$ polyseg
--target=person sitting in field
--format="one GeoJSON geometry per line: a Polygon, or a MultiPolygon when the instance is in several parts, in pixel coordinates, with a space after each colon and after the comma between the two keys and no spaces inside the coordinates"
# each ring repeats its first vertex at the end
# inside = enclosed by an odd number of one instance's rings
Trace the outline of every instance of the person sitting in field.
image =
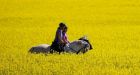
{"type": "Polygon", "coordinates": [[[67,32],[68,27],[66,25],[62,33],[63,34],[63,38],[62,38],[64,42],[65,45],[71,42],[68,41],[68,40],[66,32],[67,32]]]}
{"type": "Polygon", "coordinates": [[[60,23],[58,29],[57,29],[54,41],[53,40],[51,47],[50,46],[50,50],[51,48],[50,53],[53,53],[53,49],[54,50],[60,53],[61,52],[65,50],[63,49],[65,45],[65,43],[63,39],[63,33],[62,33],[64,29],[66,26],[64,23],[60,23]]]}

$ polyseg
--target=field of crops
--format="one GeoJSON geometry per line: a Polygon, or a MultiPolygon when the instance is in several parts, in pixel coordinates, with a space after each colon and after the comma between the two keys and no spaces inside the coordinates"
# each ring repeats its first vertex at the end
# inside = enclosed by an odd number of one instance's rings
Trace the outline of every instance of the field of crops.
{"type": "Polygon", "coordinates": [[[140,75],[140,16],[140,0],[116,0],[118,1],[112,0],[0,0],[0,75],[140,75]],[[70,41],[76,40],[85,35],[87,36],[91,43],[94,47],[94,49],[87,52],[87,53],[78,55],[65,53],[61,54],[32,54],[27,51],[33,46],[41,44],[51,44],[54,38],[57,27],[60,22],[64,22],[68,27],[68,32],[67,34],[70,41]]]}

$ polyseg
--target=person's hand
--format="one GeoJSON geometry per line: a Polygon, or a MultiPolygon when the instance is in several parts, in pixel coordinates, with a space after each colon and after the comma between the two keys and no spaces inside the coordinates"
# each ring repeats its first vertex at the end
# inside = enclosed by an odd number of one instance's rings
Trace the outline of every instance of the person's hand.
{"type": "Polygon", "coordinates": [[[63,42],[65,41],[61,40],[61,44],[65,43],[63,42]]]}

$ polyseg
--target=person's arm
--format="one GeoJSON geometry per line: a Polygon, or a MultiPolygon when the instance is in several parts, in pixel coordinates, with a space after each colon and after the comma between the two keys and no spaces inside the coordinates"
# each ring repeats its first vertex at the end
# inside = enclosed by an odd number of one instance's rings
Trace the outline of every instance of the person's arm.
{"type": "Polygon", "coordinates": [[[65,35],[65,39],[64,39],[66,43],[70,43],[68,39],[66,33],[65,35]]]}
{"type": "Polygon", "coordinates": [[[66,45],[67,43],[67,41],[65,37],[64,36],[63,40],[66,45]]]}

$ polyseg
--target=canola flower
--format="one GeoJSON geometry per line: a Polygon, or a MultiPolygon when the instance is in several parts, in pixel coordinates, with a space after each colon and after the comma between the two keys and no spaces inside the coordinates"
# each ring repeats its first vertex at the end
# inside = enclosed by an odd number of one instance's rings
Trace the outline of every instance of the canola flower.
{"type": "Polygon", "coordinates": [[[139,6],[140,2],[136,0],[130,1],[132,0],[119,0],[115,1],[109,0],[106,1],[102,0],[72,0],[66,0],[68,1],[62,0],[23,0],[0,0],[0,42],[0,75],[140,75],[140,32],[139,19],[140,15],[139,10],[139,6]],[[53,39],[54,39],[55,31],[58,26],[59,22],[65,22],[68,26],[68,37],[71,42],[78,39],[84,35],[88,36],[88,38],[94,47],[94,49],[87,52],[87,53],[78,55],[65,53],[61,54],[32,54],[27,51],[33,46],[44,43],[51,44],[53,39]]]}

